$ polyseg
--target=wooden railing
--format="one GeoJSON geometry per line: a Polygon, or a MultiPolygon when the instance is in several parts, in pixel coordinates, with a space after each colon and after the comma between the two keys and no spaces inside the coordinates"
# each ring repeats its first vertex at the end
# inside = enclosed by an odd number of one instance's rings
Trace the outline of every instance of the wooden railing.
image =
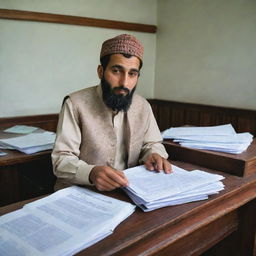
{"type": "Polygon", "coordinates": [[[47,114],[43,115],[39,115],[23,116],[12,117],[0,118],[0,130],[16,125],[28,125],[37,127],[50,131],[56,132],[57,125],[58,119],[58,114],[47,114]]]}
{"type": "MultiPolygon", "coordinates": [[[[155,99],[147,99],[151,105],[158,124],[161,131],[168,128],[186,125],[203,126],[218,125],[231,123],[237,132],[249,132],[255,136],[256,136],[256,110],[250,110],[213,106],[178,102],[155,99]]],[[[6,128],[18,124],[22,124],[36,126],[51,131],[56,131],[58,119],[58,114],[47,114],[43,115],[24,116],[0,118],[0,129],[6,128]]]]}
{"type": "Polygon", "coordinates": [[[237,132],[249,132],[255,136],[256,136],[256,110],[251,110],[223,107],[204,105],[188,103],[184,103],[164,100],[152,99],[148,99],[151,105],[158,124],[161,131],[171,127],[176,127],[185,125],[202,126],[220,125],[223,124],[231,123],[237,132]]]}

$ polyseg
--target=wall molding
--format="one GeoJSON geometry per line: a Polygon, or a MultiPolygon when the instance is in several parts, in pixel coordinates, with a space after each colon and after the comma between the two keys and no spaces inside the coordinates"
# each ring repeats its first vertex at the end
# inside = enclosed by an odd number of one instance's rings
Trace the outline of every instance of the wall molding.
{"type": "Polygon", "coordinates": [[[136,23],[124,22],[112,20],[99,19],[67,15],[53,14],[49,13],[35,12],[18,10],[4,9],[0,9],[0,18],[3,19],[21,20],[30,21],[41,22],[56,23],[73,25],[88,26],[106,28],[111,29],[115,29],[135,31],[141,32],[152,33],[156,33],[157,29],[156,25],[151,25],[136,23]]]}

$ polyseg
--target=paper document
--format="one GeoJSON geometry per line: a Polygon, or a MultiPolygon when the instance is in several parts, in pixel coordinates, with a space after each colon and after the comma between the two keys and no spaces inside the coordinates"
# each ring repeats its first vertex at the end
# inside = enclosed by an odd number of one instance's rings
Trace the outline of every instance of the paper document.
{"type": "Polygon", "coordinates": [[[246,150],[253,140],[253,135],[247,132],[243,133],[236,133],[234,129],[231,124],[226,125],[207,127],[181,127],[171,128],[166,130],[162,133],[163,139],[173,139],[174,142],[178,142],[182,146],[191,148],[217,151],[235,154],[239,154],[246,150]]]}
{"type": "Polygon", "coordinates": [[[190,172],[176,166],[172,165],[173,171],[171,174],[165,174],[162,170],[160,173],[146,170],[145,166],[139,166],[125,170],[124,172],[129,182],[129,186],[123,189],[133,201],[141,208],[145,211],[149,211],[166,206],[175,205],[195,201],[207,199],[210,194],[215,194],[224,189],[224,186],[221,181],[224,177],[216,174],[212,174],[198,170],[190,171],[190,172]]]}
{"type": "Polygon", "coordinates": [[[4,156],[8,154],[2,151],[0,151],[0,156],[4,156]]]}
{"type": "Polygon", "coordinates": [[[185,136],[177,137],[173,140],[176,142],[193,142],[214,143],[218,143],[223,144],[221,143],[234,144],[238,144],[251,141],[253,137],[250,133],[235,133],[237,134],[229,135],[225,135],[219,136],[211,135],[191,136],[185,136]]]}
{"type": "Polygon", "coordinates": [[[24,125],[16,125],[14,126],[4,130],[4,132],[12,133],[25,134],[31,133],[37,130],[38,129],[40,128],[31,126],[24,125]]]}
{"type": "Polygon", "coordinates": [[[30,154],[49,149],[52,149],[55,139],[56,135],[52,132],[44,131],[45,132],[37,133],[31,133],[26,135],[5,139],[0,139],[0,146],[1,148],[10,149],[14,149],[18,150],[27,154],[30,154]]]}
{"type": "Polygon", "coordinates": [[[38,256],[49,255],[53,256],[58,255],[72,255],[97,242],[112,233],[117,225],[133,213],[135,208],[132,204],[108,197],[81,187],[74,186],[59,191],[49,196],[26,205],[20,210],[4,215],[0,217],[0,255],[10,256],[11,255],[38,256]]]}
{"type": "Polygon", "coordinates": [[[236,134],[235,130],[234,129],[231,124],[227,124],[225,125],[214,126],[194,127],[187,126],[181,127],[172,127],[162,132],[163,139],[164,138],[169,138],[173,139],[180,136],[191,136],[216,135],[229,135],[236,134]]]}

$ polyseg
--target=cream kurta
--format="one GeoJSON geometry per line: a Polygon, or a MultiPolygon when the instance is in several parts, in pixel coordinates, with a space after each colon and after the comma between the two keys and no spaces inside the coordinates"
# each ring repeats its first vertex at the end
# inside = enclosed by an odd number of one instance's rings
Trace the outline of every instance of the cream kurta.
{"type": "Polygon", "coordinates": [[[161,143],[162,138],[149,104],[145,99],[135,94],[130,108],[127,113],[121,112],[114,114],[112,110],[106,107],[102,99],[101,86],[88,88],[71,94],[64,104],[60,113],[56,140],[52,155],[53,166],[54,172],[57,177],[56,189],[74,184],[89,185],[89,175],[92,168],[96,165],[107,165],[120,170],[130,167],[143,162],[150,153],[159,153],[163,158],[169,157],[161,143]]]}

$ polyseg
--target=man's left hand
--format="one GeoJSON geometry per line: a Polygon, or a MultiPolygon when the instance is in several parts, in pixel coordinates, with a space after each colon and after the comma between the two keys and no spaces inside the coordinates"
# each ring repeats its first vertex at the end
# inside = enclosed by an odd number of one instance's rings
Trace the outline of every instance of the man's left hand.
{"type": "Polygon", "coordinates": [[[162,170],[167,174],[171,173],[172,171],[171,165],[169,161],[166,159],[162,157],[158,154],[156,153],[152,153],[152,154],[148,156],[144,164],[147,170],[154,171],[152,170],[160,172],[162,170]]]}

